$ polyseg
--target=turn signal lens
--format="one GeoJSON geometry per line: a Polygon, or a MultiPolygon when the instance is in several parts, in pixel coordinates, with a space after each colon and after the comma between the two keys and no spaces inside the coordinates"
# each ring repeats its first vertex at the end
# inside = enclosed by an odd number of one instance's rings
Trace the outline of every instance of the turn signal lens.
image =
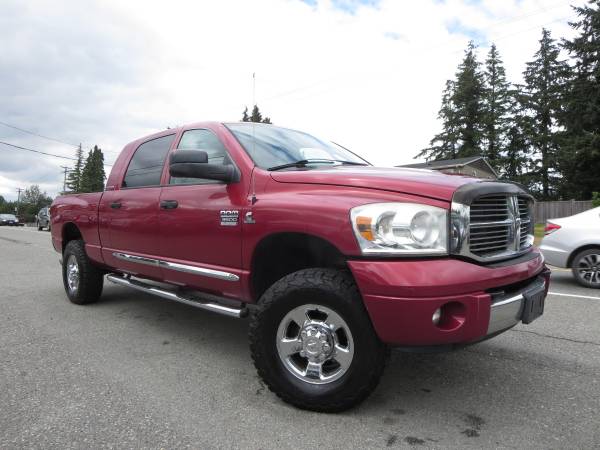
{"type": "Polygon", "coordinates": [[[550,222],[547,222],[544,230],[544,234],[547,235],[548,235],[561,228],[561,226],[550,222]]]}
{"type": "Polygon", "coordinates": [[[369,241],[373,241],[374,238],[371,226],[372,222],[372,217],[358,216],[356,219],[357,228],[359,232],[362,237],[369,241]]]}

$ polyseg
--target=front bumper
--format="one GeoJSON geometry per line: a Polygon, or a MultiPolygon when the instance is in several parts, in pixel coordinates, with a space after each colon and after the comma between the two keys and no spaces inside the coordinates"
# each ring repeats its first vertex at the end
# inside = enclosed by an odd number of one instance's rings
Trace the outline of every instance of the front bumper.
{"type": "Polygon", "coordinates": [[[432,346],[475,342],[514,326],[520,321],[523,309],[523,293],[537,283],[544,282],[547,291],[550,271],[545,268],[542,257],[536,249],[527,261],[493,266],[484,266],[452,258],[404,261],[371,261],[355,260],[348,263],[361,292],[364,302],[377,334],[383,342],[393,345],[406,346],[432,346]],[[432,316],[439,307],[443,313],[439,324],[433,324],[432,316]]]}

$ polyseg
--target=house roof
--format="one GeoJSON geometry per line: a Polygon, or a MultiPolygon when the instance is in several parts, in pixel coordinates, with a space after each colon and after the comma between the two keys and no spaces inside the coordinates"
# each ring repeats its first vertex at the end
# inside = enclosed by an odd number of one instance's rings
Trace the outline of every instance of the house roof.
{"type": "Polygon", "coordinates": [[[489,168],[490,172],[497,176],[497,174],[493,168],[483,156],[474,156],[470,157],[460,158],[455,159],[441,160],[430,161],[423,163],[418,163],[403,165],[398,167],[414,168],[433,169],[441,169],[457,167],[462,167],[466,165],[471,164],[475,162],[482,161],[489,168]]]}

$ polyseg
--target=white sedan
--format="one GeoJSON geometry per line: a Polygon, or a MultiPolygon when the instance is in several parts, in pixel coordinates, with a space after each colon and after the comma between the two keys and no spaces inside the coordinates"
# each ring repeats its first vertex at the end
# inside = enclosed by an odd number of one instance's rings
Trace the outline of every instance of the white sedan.
{"type": "Polygon", "coordinates": [[[545,229],[545,235],[542,241],[540,248],[547,262],[556,267],[571,268],[575,279],[584,286],[592,288],[600,288],[600,207],[592,209],[572,216],[547,221],[545,229]]]}

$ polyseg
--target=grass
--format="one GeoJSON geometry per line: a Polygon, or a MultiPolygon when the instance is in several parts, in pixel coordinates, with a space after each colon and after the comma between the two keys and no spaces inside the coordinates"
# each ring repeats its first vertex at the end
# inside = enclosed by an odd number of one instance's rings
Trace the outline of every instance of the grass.
{"type": "Polygon", "coordinates": [[[540,242],[544,235],[544,232],[545,224],[541,223],[539,223],[534,225],[534,235],[535,239],[534,241],[534,245],[539,246],[540,242]]]}

